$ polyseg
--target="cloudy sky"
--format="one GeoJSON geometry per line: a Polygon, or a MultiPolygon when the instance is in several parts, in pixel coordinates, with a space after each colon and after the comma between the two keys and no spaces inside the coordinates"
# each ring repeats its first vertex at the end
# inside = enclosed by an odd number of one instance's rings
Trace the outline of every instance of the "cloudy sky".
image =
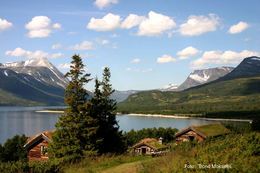
{"type": "Polygon", "coordinates": [[[234,1],[218,0],[184,0],[180,1],[174,0],[84,0],[1,0],[0,5],[0,62],[2,63],[25,60],[29,58],[46,57],[64,73],[68,70],[71,56],[76,53],[82,56],[89,72],[94,76],[100,77],[104,66],[111,67],[113,87],[119,90],[138,89],[150,89],[159,88],[170,83],[181,84],[192,70],[220,66],[236,66],[245,56],[260,55],[260,0],[238,0],[234,1]]]}

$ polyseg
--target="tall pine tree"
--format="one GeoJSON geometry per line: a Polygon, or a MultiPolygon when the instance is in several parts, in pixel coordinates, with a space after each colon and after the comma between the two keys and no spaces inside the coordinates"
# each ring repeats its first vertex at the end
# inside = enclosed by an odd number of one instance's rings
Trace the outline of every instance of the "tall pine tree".
{"type": "Polygon", "coordinates": [[[109,68],[105,67],[104,70],[103,74],[103,78],[101,82],[96,79],[94,96],[91,101],[94,107],[93,107],[91,115],[95,116],[93,118],[97,119],[98,123],[98,125],[96,137],[96,142],[95,147],[99,154],[107,153],[119,153],[124,152],[126,146],[123,138],[122,131],[119,130],[119,126],[116,119],[116,101],[112,99],[111,100],[111,96],[114,91],[111,84],[110,85],[110,80],[111,74],[109,68]]]}
{"type": "Polygon", "coordinates": [[[59,117],[59,119],[56,125],[56,130],[53,136],[53,140],[50,151],[54,157],[59,158],[65,157],[66,159],[71,160],[78,159],[84,155],[84,151],[88,150],[92,150],[94,147],[91,142],[96,133],[96,121],[90,115],[91,104],[87,101],[89,96],[86,89],[84,87],[90,80],[90,74],[86,73],[85,75],[84,67],[80,55],[73,55],[70,70],[66,75],[70,80],[65,92],[65,102],[68,107],[65,111],[63,115],[59,117]]]}

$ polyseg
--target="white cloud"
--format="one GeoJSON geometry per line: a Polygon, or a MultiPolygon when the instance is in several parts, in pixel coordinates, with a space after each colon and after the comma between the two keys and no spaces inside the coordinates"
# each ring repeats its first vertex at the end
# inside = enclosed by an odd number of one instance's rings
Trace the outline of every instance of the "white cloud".
{"type": "Polygon", "coordinates": [[[157,63],[165,63],[174,62],[177,60],[175,58],[169,55],[166,55],[166,54],[162,56],[157,58],[157,63]]]}
{"type": "Polygon", "coordinates": [[[54,49],[61,49],[62,47],[63,46],[59,43],[55,44],[53,44],[51,48],[54,49]]]}
{"type": "Polygon", "coordinates": [[[232,64],[236,64],[240,62],[242,60],[247,57],[254,56],[260,56],[260,52],[252,51],[248,50],[244,50],[240,52],[232,51],[231,50],[225,51],[218,51],[215,50],[211,51],[207,51],[203,53],[202,57],[196,60],[191,63],[192,68],[201,68],[205,66],[206,65],[216,64],[219,65],[232,64]]]}
{"type": "Polygon", "coordinates": [[[8,56],[22,57],[29,58],[37,58],[41,57],[52,58],[58,58],[63,56],[63,54],[62,53],[58,53],[50,54],[46,52],[39,50],[33,51],[25,50],[19,47],[13,50],[6,51],[5,54],[8,56]]]}
{"type": "Polygon", "coordinates": [[[245,22],[240,21],[240,22],[235,25],[232,25],[229,30],[228,32],[231,34],[235,34],[240,33],[245,30],[250,26],[245,22]]]}
{"type": "Polygon", "coordinates": [[[55,29],[61,29],[61,24],[57,23],[55,23],[55,25],[54,23],[52,27],[55,29]]]}
{"type": "Polygon", "coordinates": [[[120,27],[120,23],[121,19],[119,15],[115,15],[111,13],[106,14],[103,18],[99,19],[97,19],[93,17],[91,18],[89,23],[87,24],[87,28],[91,30],[100,31],[111,31],[120,27]]]}
{"type": "Polygon", "coordinates": [[[46,16],[34,16],[31,21],[25,25],[25,27],[28,31],[27,35],[31,38],[41,38],[48,37],[53,31],[53,29],[60,29],[61,27],[62,26],[58,23],[56,23],[52,25],[51,19],[46,16]]]}
{"type": "Polygon", "coordinates": [[[70,47],[72,48],[70,49],[75,50],[90,50],[94,49],[93,43],[89,41],[84,41],[80,43],[70,47]]]}
{"type": "Polygon", "coordinates": [[[188,17],[188,20],[180,26],[180,31],[181,35],[190,36],[195,36],[200,35],[207,32],[215,31],[219,25],[220,24],[219,19],[219,17],[213,14],[209,14],[208,16],[195,16],[193,15],[188,17]]]}
{"type": "Polygon", "coordinates": [[[175,21],[168,16],[150,11],[147,18],[140,23],[139,28],[138,35],[145,36],[154,36],[159,35],[176,27],[176,25],[175,21]]]}
{"type": "Polygon", "coordinates": [[[118,2],[118,0],[95,0],[94,4],[99,8],[102,9],[109,6],[113,4],[117,4],[118,2]]]}
{"type": "Polygon", "coordinates": [[[102,40],[101,39],[101,44],[104,45],[106,45],[110,43],[109,40],[104,40],[106,39],[102,40]]]}
{"type": "Polygon", "coordinates": [[[199,52],[199,50],[191,46],[190,46],[188,47],[187,47],[177,53],[177,56],[181,59],[186,59],[193,56],[197,55],[199,52]]]}
{"type": "Polygon", "coordinates": [[[72,64],[69,63],[61,63],[63,64],[59,64],[58,67],[60,69],[66,69],[64,70],[70,69],[70,65],[72,64]]]}
{"type": "Polygon", "coordinates": [[[0,17],[0,32],[8,29],[12,27],[13,25],[13,24],[5,19],[1,19],[0,17]]]}
{"type": "Polygon", "coordinates": [[[129,15],[128,15],[126,19],[122,22],[121,27],[121,28],[125,29],[129,29],[139,25],[145,18],[144,16],[139,16],[135,14],[131,14],[129,15]]]}
{"type": "Polygon", "coordinates": [[[132,60],[131,63],[137,64],[141,62],[142,61],[138,58],[136,58],[132,60]]]}

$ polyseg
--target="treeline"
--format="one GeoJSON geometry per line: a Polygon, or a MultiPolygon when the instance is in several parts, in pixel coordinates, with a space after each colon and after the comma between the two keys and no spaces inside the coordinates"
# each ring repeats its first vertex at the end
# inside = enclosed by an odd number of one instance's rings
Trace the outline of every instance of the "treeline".
{"type": "Polygon", "coordinates": [[[20,135],[17,135],[12,138],[7,140],[2,146],[0,143],[0,162],[5,162],[22,161],[26,161],[27,157],[27,153],[23,146],[24,146],[27,140],[27,137],[24,135],[18,136],[20,135]]]}
{"type": "Polygon", "coordinates": [[[163,128],[159,127],[161,128],[146,128],[139,130],[132,130],[128,132],[125,132],[124,135],[125,138],[127,143],[127,146],[132,146],[136,143],[140,141],[141,139],[146,138],[154,138],[158,139],[161,137],[163,138],[163,142],[166,143],[172,142],[174,140],[175,134],[178,130],[174,128],[163,128]]]}

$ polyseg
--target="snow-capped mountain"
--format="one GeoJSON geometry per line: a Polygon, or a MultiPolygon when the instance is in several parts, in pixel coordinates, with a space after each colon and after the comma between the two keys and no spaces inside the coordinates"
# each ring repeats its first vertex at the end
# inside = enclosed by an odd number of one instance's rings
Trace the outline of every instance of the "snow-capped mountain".
{"type": "Polygon", "coordinates": [[[19,62],[7,63],[0,65],[0,68],[6,68],[15,71],[16,73],[27,74],[33,77],[40,82],[59,87],[65,88],[68,83],[68,81],[60,71],[45,58],[33,58],[35,59],[30,59],[26,61],[19,62]]]}
{"type": "Polygon", "coordinates": [[[231,72],[234,68],[232,67],[216,67],[218,68],[213,68],[198,70],[193,71],[188,77],[177,89],[177,91],[181,91],[189,88],[204,84],[218,79],[222,77],[231,72]]]}
{"type": "Polygon", "coordinates": [[[178,89],[179,85],[170,83],[170,84],[167,85],[159,89],[161,91],[176,91],[178,89]]]}
{"type": "Polygon", "coordinates": [[[35,59],[30,59],[26,61],[0,64],[0,91],[3,94],[13,96],[8,100],[12,100],[10,104],[25,104],[28,102],[35,104],[46,105],[60,105],[64,104],[64,94],[65,88],[68,83],[68,81],[60,71],[45,58],[39,58],[35,59]],[[19,102],[16,100],[20,100],[19,102]],[[16,103],[12,102],[16,101],[16,103]]]}

